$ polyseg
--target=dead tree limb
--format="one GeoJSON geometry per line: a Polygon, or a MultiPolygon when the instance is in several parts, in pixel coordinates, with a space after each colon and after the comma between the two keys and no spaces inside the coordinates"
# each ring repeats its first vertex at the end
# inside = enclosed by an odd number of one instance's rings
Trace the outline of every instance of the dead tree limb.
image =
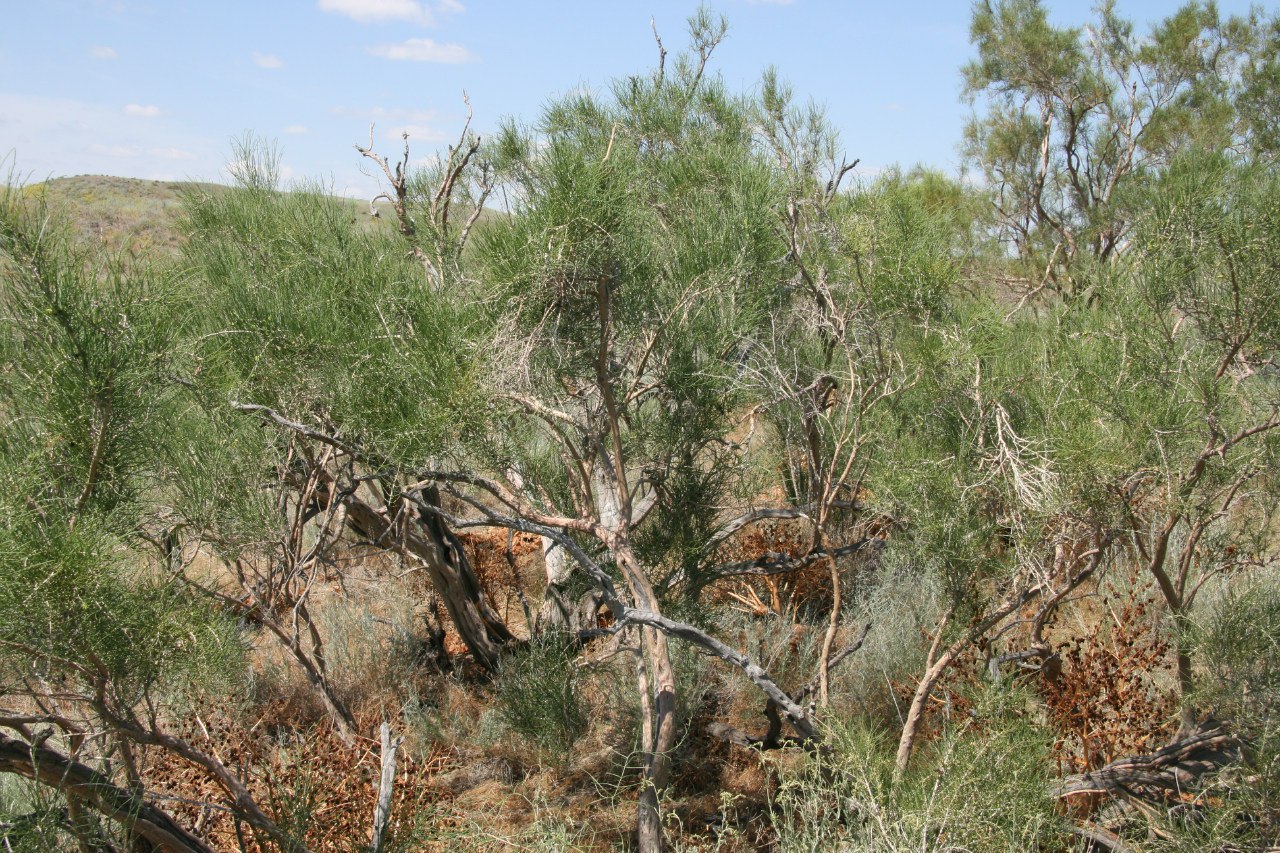
{"type": "Polygon", "coordinates": [[[403,737],[392,738],[389,723],[383,722],[380,729],[381,757],[381,773],[378,797],[375,808],[370,853],[380,853],[390,819],[396,767],[396,753],[403,741],[403,737]]]}
{"type": "Polygon", "coordinates": [[[216,853],[212,849],[181,826],[167,813],[142,799],[139,794],[120,787],[91,767],[71,759],[46,745],[31,744],[0,734],[0,772],[15,774],[59,791],[80,804],[91,808],[120,825],[131,834],[144,839],[157,849],[169,853],[216,853]]]}
{"type": "MultiPolygon", "coordinates": [[[[415,524],[398,524],[390,506],[365,500],[355,491],[339,488],[336,481],[329,477],[323,484],[324,498],[340,500],[346,510],[345,519],[351,530],[372,544],[385,548],[398,547],[422,562],[460,637],[477,662],[486,669],[495,668],[503,649],[514,637],[491,604],[472,568],[461,545],[438,513],[420,511],[422,507],[439,497],[422,483],[405,488],[416,489],[415,503],[420,510],[415,524]]],[[[232,408],[253,414],[304,437],[336,449],[352,460],[377,470],[386,470],[391,467],[386,461],[366,452],[354,443],[289,418],[266,406],[231,401],[232,408]]],[[[394,495],[387,495],[388,503],[395,504],[394,495]]]]}
{"type": "Polygon", "coordinates": [[[1168,796],[1194,789],[1204,775],[1242,760],[1242,743],[1217,720],[1209,718],[1191,728],[1180,730],[1169,744],[1153,753],[1121,759],[1096,770],[1066,777],[1054,786],[1053,795],[1058,799],[1084,795],[1102,795],[1141,799],[1150,802],[1163,802],[1168,796]]]}
{"type": "MultiPolygon", "coordinates": [[[[707,725],[705,731],[713,737],[743,746],[769,750],[791,746],[805,746],[808,740],[781,737],[781,721],[778,705],[770,698],[763,712],[768,721],[767,732],[761,736],[754,736],[727,724],[715,722],[707,725]]],[[[828,666],[828,672],[833,671],[863,646],[871,628],[871,623],[866,623],[855,640],[831,656],[828,666]]],[[[819,689],[819,678],[816,677],[799,689],[791,693],[790,697],[798,706],[819,689]]]]}
{"type": "Polygon", "coordinates": [[[378,201],[385,199],[393,205],[401,233],[408,238],[416,235],[416,226],[408,211],[408,190],[409,136],[407,132],[401,133],[404,144],[402,158],[393,169],[389,160],[373,150],[374,123],[370,123],[368,146],[355,145],[356,150],[363,156],[374,161],[382,170],[395,197],[385,191],[381,192],[370,201],[371,212],[376,210],[373,205],[378,201]]]}
{"type": "Polygon", "coordinates": [[[95,709],[104,722],[125,741],[159,747],[202,769],[214,780],[227,796],[231,808],[240,818],[284,848],[296,853],[310,853],[309,849],[286,833],[263,811],[244,782],[219,759],[198,749],[186,740],[166,733],[155,726],[146,727],[117,715],[100,701],[95,703],[95,709]]]}

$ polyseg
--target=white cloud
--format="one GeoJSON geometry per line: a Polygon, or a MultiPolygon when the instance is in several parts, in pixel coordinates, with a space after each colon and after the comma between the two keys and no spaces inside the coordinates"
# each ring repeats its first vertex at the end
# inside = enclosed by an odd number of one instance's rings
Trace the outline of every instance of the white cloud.
{"type": "Polygon", "coordinates": [[[111,46],[92,46],[89,51],[90,57],[101,60],[113,60],[118,58],[117,52],[111,46]]]}
{"type": "Polygon", "coordinates": [[[285,66],[283,61],[278,55],[255,52],[252,55],[253,62],[258,66],[267,69],[277,69],[285,66]]]}
{"type": "Polygon", "coordinates": [[[161,112],[160,107],[153,105],[141,105],[130,103],[123,108],[126,115],[151,118],[159,116],[161,112]]]}
{"type": "Polygon", "coordinates": [[[358,109],[346,107],[335,107],[331,109],[332,113],[339,116],[362,119],[377,124],[380,131],[380,137],[389,141],[400,142],[404,133],[408,133],[413,142],[439,142],[448,139],[447,134],[436,125],[437,114],[435,110],[377,107],[358,109]]]}
{"type": "Polygon", "coordinates": [[[163,147],[159,148],[151,148],[146,153],[151,157],[168,160],[192,160],[197,159],[197,155],[187,150],[175,147],[163,147]]]}
{"type": "Polygon", "coordinates": [[[0,125],[0,148],[13,151],[14,165],[24,180],[39,180],[60,175],[99,174],[146,177],[154,170],[176,168],[184,175],[198,178],[215,175],[225,155],[223,140],[205,137],[163,115],[144,121],[126,114],[118,104],[104,104],[81,100],[22,95],[0,91],[0,118],[22,117],[0,125]]]}
{"type": "Polygon", "coordinates": [[[287,134],[305,134],[309,132],[309,128],[300,124],[293,124],[284,128],[284,132],[287,134]]]}
{"type": "Polygon", "coordinates": [[[102,155],[113,158],[120,158],[124,159],[135,158],[141,155],[141,149],[135,146],[121,145],[105,145],[98,143],[94,143],[89,146],[89,150],[93,153],[102,155]]]}
{"type": "Polygon", "coordinates": [[[380,45],[369,49],[369,53],[389,60],[443,63],[452,64],[468,62],[474,58],[466,47],[457,43],[439,44],[430,39],[420,38],[412,38],[398,44],[380,45]]]}
{"type": "Polygon", "coordinates": [[[888,103],[883,106],[884,110],[892,112],[905,112],[905,107],[898,103],[888,103]]]}
{"type": "MultiPolygon", "coordinates": [[[[319,0],[318,6],[322,11],[342,15],[362,23],[374,23],[392,21],[403,21],[429,26],[436,24],[436,15],[430,6],[417,0],[319,0]]],[[[438,11],[446,13],[454,13],[462,11],[462,5],[454,0],[444,0],[437,5],[438,11]]]]}

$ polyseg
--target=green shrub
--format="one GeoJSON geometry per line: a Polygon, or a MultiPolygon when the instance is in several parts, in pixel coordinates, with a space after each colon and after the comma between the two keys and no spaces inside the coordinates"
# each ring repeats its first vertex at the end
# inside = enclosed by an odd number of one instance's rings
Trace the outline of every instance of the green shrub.
{"type": "Polygon", "coordinates": [[[992,691],[978,697],[973,716],[946,729],[938,740],[920,753],[921,761],[905,778],[894,780],[894,736],[857,721],[830,731],[830,751],[814,754],[796,774],[783,777],[772,801],[780,851],[835,849],[882,853],[940,851],[1034,851],[1066,848],[1066,835],[1047,788],[1049,735],[1018,713],[1027,700],[1021,694],[992,691]]]}
{"type": "MultiPolygon", "coordinates": [[[[1247,743],[1247,767],[1224,772],[1218,781],[1225,790],[1230,840],[1241,841],[1240,833],[1266,832],[1273,839],[1280,835],[1280,580],[1270,578],[1231,587],[1210,606],[1191,634],[1203,668],[1194,701],[1226,721],[1247,743]]],[[[1223,829],[1221,819],[1213,826],[1223,829]]]]}
{"type": "Polygon", "coordinates": [[[586,730],[587,718],[580,699],[581,676],[575,661],[574,643],[567,634],[549,632],[532,638],[525,649],[503,660],[496,684],[496,696],[500,719],[513,730],[546,751],[564,751],[586,730]]]}

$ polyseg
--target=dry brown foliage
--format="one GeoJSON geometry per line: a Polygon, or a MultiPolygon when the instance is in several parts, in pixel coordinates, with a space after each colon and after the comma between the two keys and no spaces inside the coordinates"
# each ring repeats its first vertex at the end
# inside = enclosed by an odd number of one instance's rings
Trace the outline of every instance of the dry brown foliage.
{"type": "MultiPolygon", "coordinates": [[[[284,830],[305,842],[311,851],[349,851],[368,844],[380,765],[379,747],[376,739],[363,739],[353,747],[346,746],[326,722],[299,728],[290,718],[288,707],[273,704],[262,710],[256,721],[241,720],[226,709],[213,709],[176,727],[176,732],[196,745],[214,752],[225,764],[235,769],[257,799],[284,830]]],[[[260,853],[276,850],[222,806],[221,792],[207,775],[169,753],[156,752],[145,771],[149,787],[178,820],[204,836],[215,849],[260,853]]],[[[389,838],[406,829],[406,823],[439,793],[428,784],[433,777],[456,762],[446,749],[432,746],[417,750],[400,751],[389,838]]],[[[361,729],[376,730],[374,720],[363,720],[361,729]]]]}
{"type": "Polygon", "coordinates": [[[1040,692],[1044,698],[1050,722],[1058,732],[1054,747],[1062,774],[1094,770],[1124,756],[1149,752],[1165,741],[1176,725],[1176,661],[1168,639],[1160,633],[1155,614],[1161,607],[1149,583],[1140,582],[1135,569],[1125,581],[1123,590],[1109,581],[1100,586],[1090,618],[1091,630],[1074,632],[1060,642],[1053,656],[1041,669],[1040,692]]]}

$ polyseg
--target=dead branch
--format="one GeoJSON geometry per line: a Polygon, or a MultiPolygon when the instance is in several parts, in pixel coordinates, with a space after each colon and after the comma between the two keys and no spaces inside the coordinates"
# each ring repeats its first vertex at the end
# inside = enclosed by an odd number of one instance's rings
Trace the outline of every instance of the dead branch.
{"type": "Polygon", "coordinates": [[[370,123],[368,146],[355,145],[356,150],[363,156],[374,161],[381,169],[395,194],[393,198],[385,192],[379,193],[370,202],[371,211],[377,199],[384,198],[391,202],[396,213],[400,231],[405,237],[413,237],[416,233],[415,223],[409,215],[407,206],[408,192],[409,135],[406,131],[401,135],[404,142],[402,158],[395,166],[394,171],[387,159],[373,150],[374,123],[370,123]]]}
{"type": "Polygon", "coordinates": [[[1054,785],[1052,793],[1058,799],[1091,794],[1144,800],[1148,802],[1162,803],[1181,792],[1194,790],[1205,775],[1242,760],[1242,744],[1222,723],[1212,718],[1207,718],[1189,729],[1181,729],[1169,744],[1154,753],[1121,759],[1093,771],[1066,777],[1054,785]]]}
{"type": "Polygon", "coordinates": [[[167,813],[142,799],[140,794],[117,786],[108,778],[87,765],[73,760],[44,744],[28,743],[0,734],[0,772],[13,773],[64,793],[81,804],[87,805],[162,851],[170,853],[215,853],[212,849],[182,827],[167,813]]]}
{"type": "Polygon", "coordinates": [[[370,853],[380,853],[390,818],[396,766],[396,753],[403,741],[403,737],[392,738],[389,723],[383,722],[380,729],[381,759],[381,771],[379,791],[375,809],[370,853]]]}

